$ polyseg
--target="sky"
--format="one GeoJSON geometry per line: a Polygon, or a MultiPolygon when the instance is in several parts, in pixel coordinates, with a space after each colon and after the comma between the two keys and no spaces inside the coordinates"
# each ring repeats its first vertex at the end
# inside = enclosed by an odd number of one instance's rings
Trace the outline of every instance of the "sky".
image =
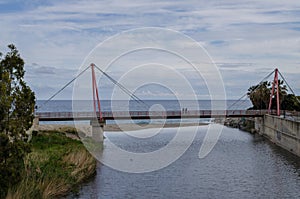
{"type": "MultiPolygon", "coordinates": [[[[98,44],[120,33],[134,29],[148,27],[167,28],[183,34],[198,42],[207,52],[219,70],[225,86],[226,95],[228,99],[237,99],[247,92],[249,87],[258,83],[277,66],[296,94],[300,96],[300,2],[293,0],[251,0],[214,0],[210,1],[198,0],[170,0],[166,1],[158,0],[124,0],[120,1],[112,0],[103,1],[89,0],[58,0],[0,0],[0,51],[4,53],[7,51],[7,45],[11,43],[15,44],[25,62],[26,80],[36,94],[37,99],[47,99],[62,87],[78,73],[87,56],[98,44]]],[[[167,97],[165,88],[160,89],[152,85],[148,87],[141,85],[136,94],[140,94],[141,98],[161,99],[167,97]]],[[[201,87],[200,82],[204,80],[191,77],[190,82],[199,99],[206,99],[208,95],[207,89],[201,87]]],[[[103,84],[99,85],[101,97],[106,98],[113,85],[103,80],[103,84]]],[[[54,99],[72,99],[72,85],[54,99]]],[[[177,82],[167,74],[162,72],[162,78],[169,77],[170,81],[177,82]]],[[[177,93],[184,95],[184,88],[178,88],[177,93]]],[[[187,68],[180,73],[187,75],[189,68],[187,68]]],[[[119,77],[112,70],[111,76],[119,77]]],[[[143,78],[142,71],[136,78],[143,78]]],[[[145,75],[150,74],[146,69],[145,75]]],[[[169,42],[167,37],[164,42],[169,42]]]]}

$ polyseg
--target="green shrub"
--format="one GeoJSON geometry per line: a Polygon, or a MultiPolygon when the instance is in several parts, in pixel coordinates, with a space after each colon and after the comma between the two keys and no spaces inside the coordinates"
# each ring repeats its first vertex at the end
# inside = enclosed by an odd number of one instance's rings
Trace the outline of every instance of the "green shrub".
{"type": "Polygon", "coordinates": [[[2,133],[0,133],[0,198],[4,198],[6,195],[9,188],[10,187],[17,185],[22,179],[22,177],[24,173],[24,159],[25,155],[29,152],[29,149],[28,144],[22,141],[18,140],[16,140],[12,142],[10,141],[8,136],[2,133]]]}
{"type": "Polygon", "coordinates": [[[25,161],[25,174],[23,179],[20,184],[11,188],[7,197],[7,199],[20,197],[25,198],[55,198],[64,195],[70,191],[76,191],[78,183],[95,173],[96,165],[96,161],[87,151],[80,141],[71,139],[65,136],[65,134],[54,131],[49,131],[45,132],[40,132],[31,139],[32,152],[27,155],[25,161]]]}

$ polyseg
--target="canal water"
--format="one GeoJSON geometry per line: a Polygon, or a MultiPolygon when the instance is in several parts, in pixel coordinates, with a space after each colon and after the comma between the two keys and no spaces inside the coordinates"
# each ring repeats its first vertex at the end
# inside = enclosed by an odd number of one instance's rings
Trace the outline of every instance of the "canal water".
{"type": "MultiPolygon", "coordinates": [[[[256,137],[246,132],[235,129],[224,127],[223,131],[217,143],[209,155],[202,159],[198,158],[199,149],[202,143],[208,127],[208,125],[199,127],[195,138],[193,142],[186,152],[176,161],[164,168],[153,172],[138,174],[128,173],[115,170],[100,163],[98,164],[96,176],[81,187],[78,195],[73,195],[69,198],[99,198],[103,199],[120,198],[124,199],[135,198],[228,198],[300,198],[300,160],[296,156],[292,155],[260,137],[256,137]]],[[[148,139],[142,139],[140,142],[123,133],[109,132],[105,132],[105,136],[112,142],[121,148],[128,151],[139,152],[152,151],[164,146],[176,135],[176,128],[169,128],[164,130],[160,134],[148,139]]],[[[196,127],[184,127],[187,134],[196,127]]],[[[109,150],[109,146],[103,151],[104,155],[109,150]]]]}

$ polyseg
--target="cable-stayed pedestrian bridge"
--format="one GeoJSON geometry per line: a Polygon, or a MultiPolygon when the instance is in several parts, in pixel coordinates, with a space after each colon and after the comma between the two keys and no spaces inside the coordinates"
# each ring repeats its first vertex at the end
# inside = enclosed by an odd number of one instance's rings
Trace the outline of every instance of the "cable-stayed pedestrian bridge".
{"type": "Polygon", "coordinates": [[[37,111],[35,116],[38,121],[66,121],[89,120],[92,126],[93,135],[99,134],[98,140],[103,140],[103,128],[106,120],[138,120],[161,119],[170,119],[209,118],[248,117],[262,117],[267,114],[275,114],[279,116],[287,113],[280,110],[280,83],[278,78],[280,74],[290,90],[294,93],[277,68],[267,76],[254,88],[253,92],[263,84],[263,82],[273,74],[275,73],[269,100],[268,110],[231,110],[233,105],[240,101],[244,96],[248,96],[249,92],[225,110],[188,110],[184,107],[182,110],[162,111],[147,111],[150,110],[149,105],[109,75],[94,64],[91,64],[52,96],[43,104],[45,104],[51,100],[63,90],[89,69],[91,69],[92,75],[93,111],[87,112],[41,112],[37,111]],[[104,111],[101,110],[98,87],[95,72],[95,68],[99,71],[133,100],[143,105],[146,109],[146,111],[104,111]],[[277,110],[272,110],[272,103],[275,98],[277,110]]]}
{"type": "MultiPolygon", "coordinates": [[[[125,111],[104,112],[101,110],[98,87],[96,81],[95,68],[99,71],[105,76],[114,84],[118,87],[125,93],[130,96],[133,100],[141,104],[148,110],[151,107],[124,86],[114,79],[99,67],[92,63],[92,64],[85,69],[52,96],[43,104],[45,104],[54,98],[58,94],[68,86],[72,83],[89,69],[91,69],[92,73],[93,106],[93,112],[42,112],[36,111],[36,117],[41,121],[59,121],[82,120],[91,120],[96,118],[100,121],[113,120],[127,120],[131,119],[135,120],[150,119],[159,119],[164,118],[169,119],[192,118],[209,118],[232,117],[261,117],[267,113],[280,115],[282,111],[280,111],[279,104],[279,92],[277,92],[279,87],[278,80],[278,76],[281,75],[283,79],[284,79],[280,72],[276,69],[273,71],[258,84],[261,84],[274,73],[274,78],[271,96],[268,110],[231,110],[233,105],[240,101],[240,99],[233,104],[229,107],[226,108],[229,110],[186,110],[180,111],[176,110],[168,111],[131,111],[133,110],[125,111]],[[276,92],[277,101],[277,110],[275,111],[271,110],[272,101],[276,92]]],[[[247,92],[241,99],[249,94],[247,92]]]]}

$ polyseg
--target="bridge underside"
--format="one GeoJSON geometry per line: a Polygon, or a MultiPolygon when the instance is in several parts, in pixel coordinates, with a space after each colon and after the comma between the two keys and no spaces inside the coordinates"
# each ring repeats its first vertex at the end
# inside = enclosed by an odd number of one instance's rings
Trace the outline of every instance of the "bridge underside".
{"type": "MultiPolygon", "coordinates": [[[[196,117],[192,116],[181,116],[183,117],[177,116],[158,117],[147,116],[139,117],[135,116],[129,117],[103,117],[103,120],[141,120],[160,119],[199,119],[204,118],[202,119],[209,118],[231,118],[250,117],[263,117],[263,115],[248,115],[242,116],[244,115],[239,116],[235,115],[226,115],[222,116],[218,115],[216,116],[212,115],[210,116],[200,116],[196,117]]],[[[68,118],[39,118],[39,121],[86,121],[84,120],[89,121],[95,119],[95,117],[85,117],[75,118],[72,117],[68,118]]]]}
{"type": "MultiPolygon", "coordinates": [[[[180,111],[158,112],[137,111],[127,112],[102,112],[102,120],[140,120],[161,119],[190,119],[213,118],[230,118],[253,117],[263,117],[266,113],[266,111],[252,111],[254,110],[248,111],[243,110],[239,111],[190,111],[183,113],[180,111]]],[[[98,112],[97,116],[91,112],[79,112],[81,113],[63,112],[58,113],[52,112],[46,113],[37,113],[36,116],[41,121],[76,121],[80,120],[82,121],[95,120],[96,118],[100,119],[100,115],[98,112]]]]}

